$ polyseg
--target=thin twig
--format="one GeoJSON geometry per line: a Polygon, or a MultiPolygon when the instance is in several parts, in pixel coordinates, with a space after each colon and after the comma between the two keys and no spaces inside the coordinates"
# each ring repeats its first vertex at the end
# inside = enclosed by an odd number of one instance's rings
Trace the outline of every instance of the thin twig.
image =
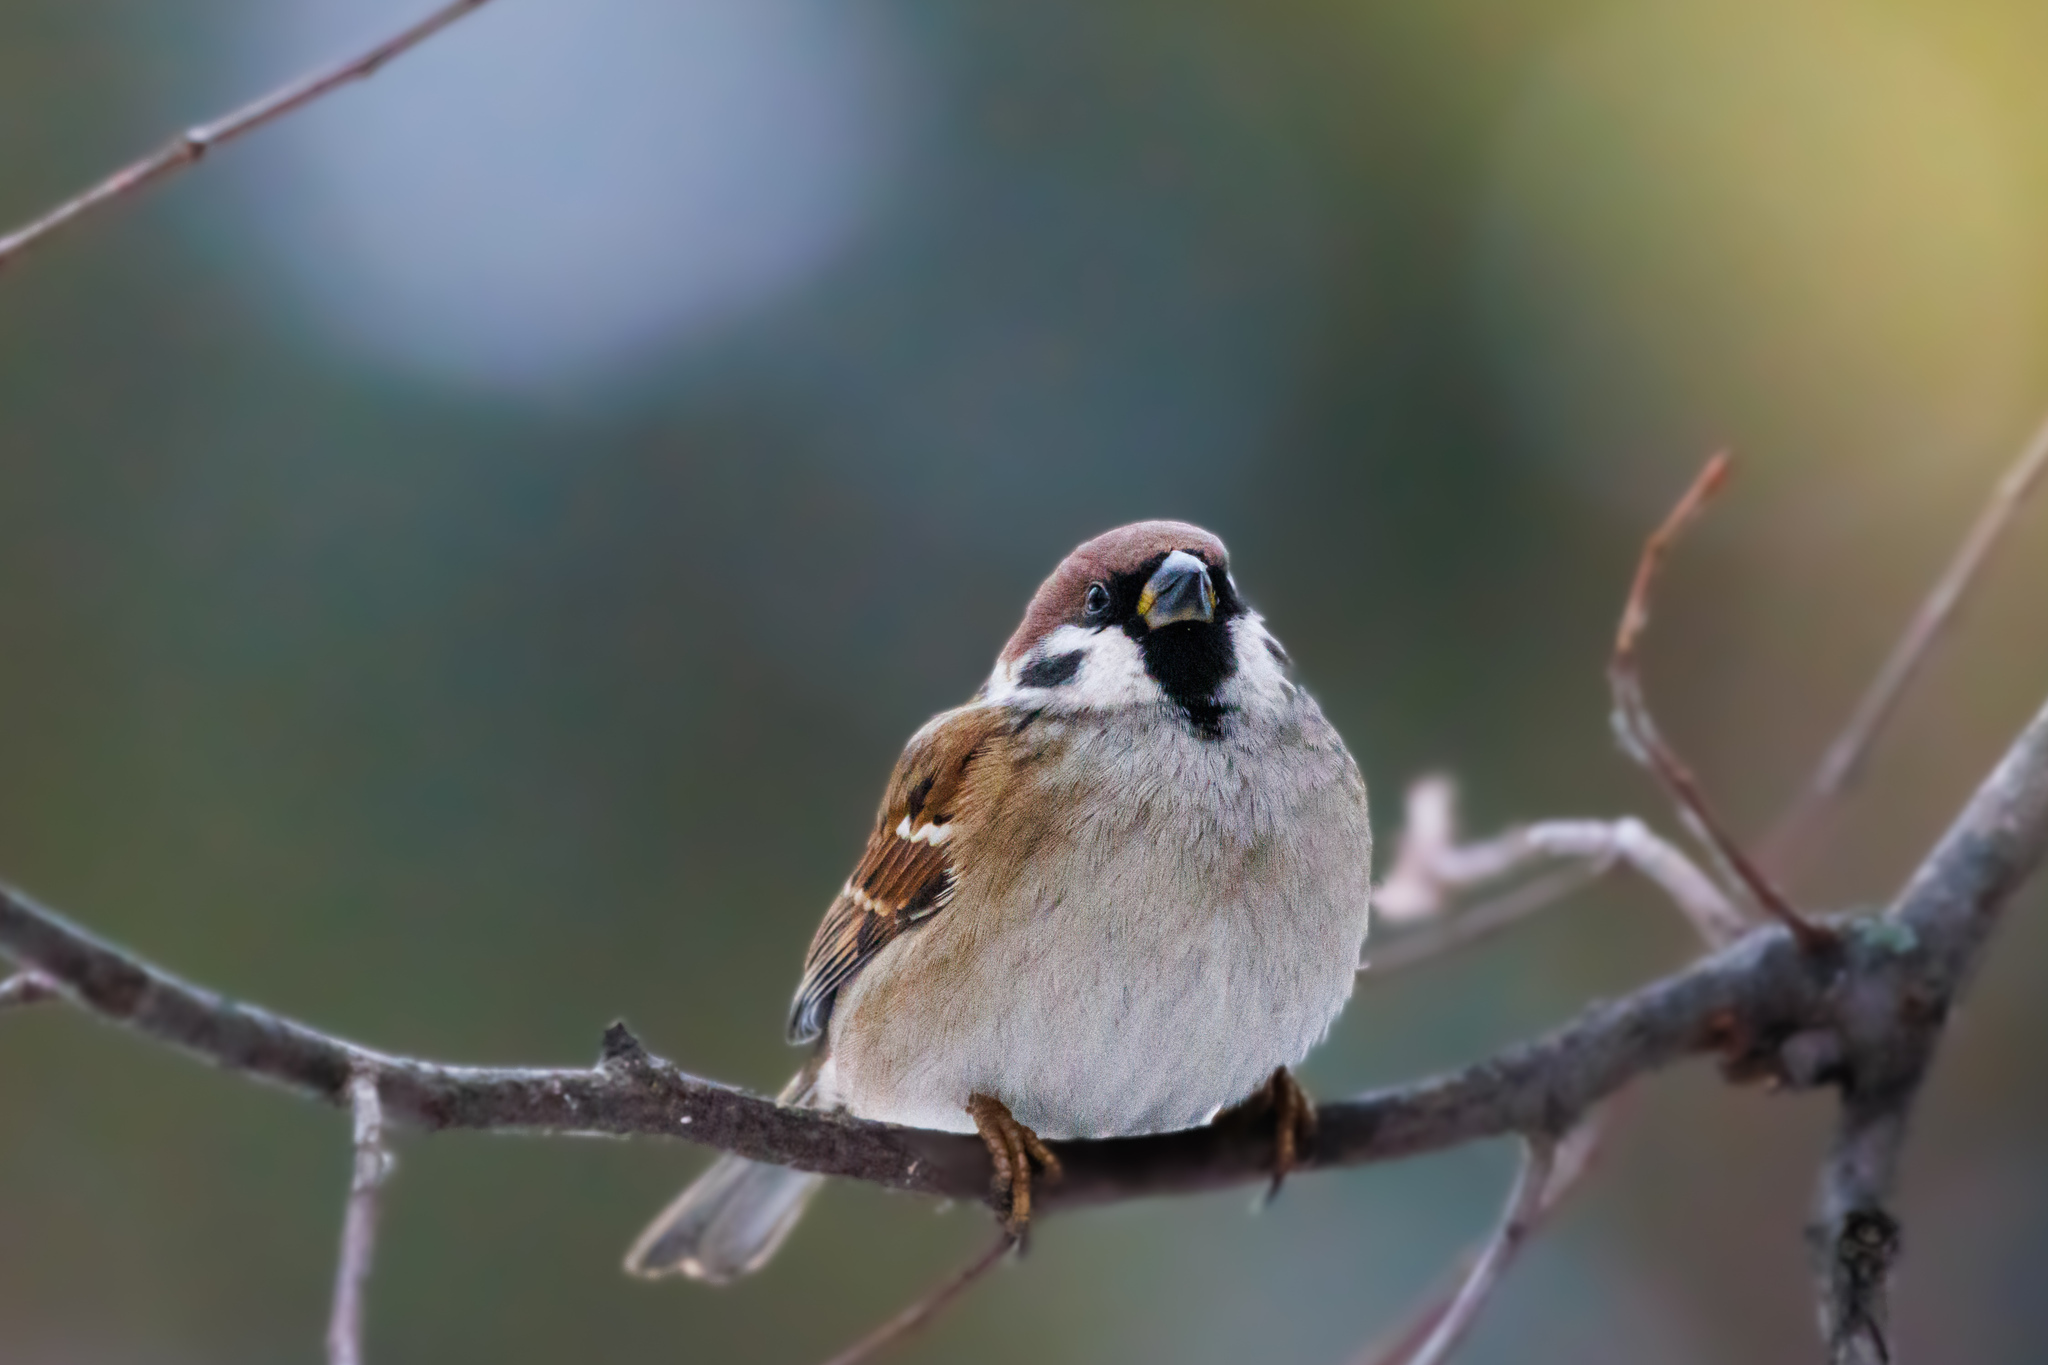
{"type": "MultiPolygon", "coordinates": [[[[1354,1365],[1415,1365],[1423,1358],[1418,1354],[1438,1333],[1500,1235],[1498,1229],[1488,1240],[1464,1254],[1442,1286],[1430,1293],[1402,1326],[1370,1346],[1354,1358],[1354,1365]]],[[[1609,1134],[1619,1106],[1619,1099],[1595,1110],[1556,1144],[1554,1158],[1538,1203],[1524,1230],[1524,1240],[1546,1223],[1580,1186],[1593,1168],[1609,1134]]],[[[1511,1201],[1522,1191],[1519,1183],[1511,1201]]]]}
{"type": "Polygon", "coordinates": [[[1555,1143],[1546,1137],[1526,1138],[1522,1165],[1500,1222],[1456,1293],[1415,1352],[1402,1358],[1399,1365],[1441,1365],[1468,1333],[1506,1269],[1539,1220],[1555,1157],[1555,1143]]]}
{"type": "Polygon", "coordinates": [[[1484,841],[1460,844],[1454,783],[1434,775],[1410,785],[1393,869],[1374,893],[1374,907],[1382,921],[1417,926],[1397,931],[1389,943],[1371,945],[1369,961],[1360,969],[1380,974],[1406,969],[1489,936],[1587,886],[1620,864],[1627,866],[1665,893],[1709,949],[1723,946],[1751,927],[1734,902],[1682,852],[1637,820],[1554,820],[1509,830],[1484,841]],[[1511,877],[1537,864],[1556,861],[1569,864],[1456,913],[1448,912],[1454,894],[1511,877]]]}
{"type": "Polygon", "coordinates": [[[384,1121],[377,1074],[366,1068],[351,1079],[349,1090],[353,1113],[353,1163],[326,1345],[329,1365],[361,1365],[365,1288],[374,1255],[380,1189],[392,1170],[393,1160],[384,1143],[384,1121]]]}
{"type": "Polygon", "coordinates": [[[1760,908],[1787,927],[1804,949],[1815,952],[1833,946],[1835,938],[1800,914],[1746,854],[1709,805],[1695,776],[1657,730],[1643,693],[1637,647],[1648,621],[1652,584],[1672,544],[1725,481],[1730,465],[1725,451],[1712,457],[1675,507],[1645,543],[1617,633],[1608,671],[1614,700],[1613,727],[1625,750],[1650,771],[1672,798],[1683,820],[1736,883],[1745,889],[1760,908]]]}
{"type": "Polygon", "coordinates": [[[1761,844],[1760,861],[1784,871],[1790,870],[1818,833],[1820,819],[1857,779],[1872,747],[2022,505],[2048,472],[2048,419],[2044,421],[1999,480],[1937,582],[1921,604],[1804,787],[1761,844]]]}
{"type": "Polygon", "coordinates": [[[220,118],[188,129],[151,155],[129,165],[0,239],[0,271],[25,249],[90,212],[197,162],[213,149],[312,103],[340,86],[371,76],[381,67],[484,4],[489,0],[452,0],[420,20],[353,57],[308,74],[220,118]]]}
{"type": "Polygon", "coordinates": [[[1373,893],[1373,908],[1377,919],[1398,924],[1437,917],[1456,893],[1499,880],[1523,868],[1531,852],[1516,830],[1479,842],[1463,842],[1456,783],[1444,774],[1430,774],[1411,782],[1404,796],[1403,823],[1396,839],[1394,862],[1373,893]]]}
{"type": "Polygon", "coordinates": [[[989,1249],[864,1337],[830,1359],[825,1365],[859,1365],[915,1333],[996,1266],[1017,1243],[1017,1238],[1004,1231],[989,1249]]]}
{"type": "Polygon", "coordinates": [[[52,999],[59,993],[55,982],[40,972],[31,969],[19,972],[0,981],[0,1010],[29,1006],[52,999]]]}

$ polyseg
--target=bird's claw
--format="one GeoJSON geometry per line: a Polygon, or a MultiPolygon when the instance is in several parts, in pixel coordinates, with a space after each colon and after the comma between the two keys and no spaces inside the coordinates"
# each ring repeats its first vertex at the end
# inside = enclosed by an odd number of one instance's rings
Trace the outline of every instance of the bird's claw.
{"type": "Polygon", "coordinates": [[[1003,1102],[987,1094],[975,1093],[965,1106],[990,1154],[994,1173],[990,1190],[1010,1235],[1021,1240],[1029,1227],[1034,1163],[1040,1168],[1047,1180],[1057,1180],[1062,1172],[1058,1158],[1032,1129],[1018,1121],[1003,1102]]]}

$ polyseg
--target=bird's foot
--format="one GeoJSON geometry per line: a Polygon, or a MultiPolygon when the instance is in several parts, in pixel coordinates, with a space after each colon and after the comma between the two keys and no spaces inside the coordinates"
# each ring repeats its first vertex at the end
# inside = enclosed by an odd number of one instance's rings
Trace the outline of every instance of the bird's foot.
{"type": "Polygon", "coordinates": [[[989,1152],[993,1164],[992,1195],[1011,1235],[1021,1239],[1027,1230],[1031,1212],[1033,1163],[1042,1169],[1047,1180],[1056,1180],[1062,1175],[1059,1160],[1034,1131],[1017,1120],[1003,1102],[987,1094],[974,1093],[965,1106],[989,1152]]]}
{"type": "Polygon", "coordinates": [[[1276,1069],[1266,1083],[1245,1100],[1218,1117],[1218,1122],[1228,1118],[1261,1118],[1271,1113],[1275,1144],[1271,1182],[1265,1197],[1267,1203],[1277,1196],[1287,1176],[1296,1168],[1316,1130],[1317,1118],[1314,1103],[1285,1066],[1276,1069]]]}

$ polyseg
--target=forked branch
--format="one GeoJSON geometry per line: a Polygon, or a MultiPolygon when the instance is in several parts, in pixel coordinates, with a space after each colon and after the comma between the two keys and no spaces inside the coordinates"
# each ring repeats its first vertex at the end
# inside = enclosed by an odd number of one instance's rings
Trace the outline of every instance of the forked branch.
{"type": "Polygon", "coordinates": [[[1407,969],[1489,936],[1587,886],[1618,867],[1628,867],[1662,892],[1708,949],[1727,945],[1752,926],[1728,895],[1677,848],[1637,820],[1551,820],[1514,828],[1477,843],[1459,842],[1455,786],[1447,777],[1431,776],[1410,785],[1392,871],[1374,892],[1374,907],[1379,924],[1393,933],[1370,944],[1366,969],[1377,975],[1407,969]],[[1540,874],[1474,905],[1455,907],[1458,896],[1539,869],[1540,874]]]}

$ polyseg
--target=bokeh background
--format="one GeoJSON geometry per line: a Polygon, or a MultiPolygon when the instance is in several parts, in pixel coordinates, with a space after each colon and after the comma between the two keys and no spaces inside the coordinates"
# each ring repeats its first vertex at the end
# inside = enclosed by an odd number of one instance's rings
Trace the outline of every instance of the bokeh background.
{"type": "MultiPolygon", "coordinates": [[[[950,0],[500,0],[382,74],[40,250],[0,280],[0,873],[182,973],[386,1048],[468,1061],[581,1063],[614,1016],[698,1072],[772,1090],[796,1061],[778,1039],[802,951],[906,734],[975,686],[1035,582],[1079,538],[1143,514],[1212,525],[1375,784],[1387,835],[1405,782],[1434,767],[1460,776],[1476,826],[1545,815],[1667,814],[1606,736],[1602,656],[1638,539],[1712,448],[1738,451],[1739,481],[1674,566],[1648,654],[1660,714],[1743,830],[1762,830],[1790,794],[2003,464],[2048,407],[2048,9],[2014,0],[1433,0],[950,0]]],[[[0,1356],[13,1365],[225,1364],[315,1359],[349,1161],[339,1119],[52,1008],[0,1026],[0,1356]]],[[[833,1188],[769,1272],[726,1293],[621,1277],[624,1244],[704,1159],[686,1146],[448,1136],[404,1142],[370,1305],[375,1361],[804,1361],[828,1355],[983,1244],[980,1213],[833,1188]]],[[[1478,1149],[1300,1182],[1257,1217],[1241,1193],[1062,1217],[902,1359],[1339,1362],[1392,1320],[1494,1214],[1511,1153],[1478,1149]]],[[[1727,1090],[1700,1066],[1644,1086],[1599,1178],[1517,1269],[1465,1358],[1484,1362],[1802,1362],[1815,1357],[1800,1233],[1828,1104],[1727,1090]]],[[[1911,1358],[1974,1365],[2042,1358],[2048,1245],[2048,903],[2019,905],[1949,1043],[1907,1164],[1899,1337],[1911,1358]]],[[[426,0],[10,0],[0,7],[0,219],[19,220],[181,127],[375,35],[426,0]]],[[[1813,905],[1883,899],[2048,685],[2048,508],[2033,511],[1913,699],[1832,842],[1796,888],[1813,905]]],[[[1305,1077],[1333,1095],[1456,1063],[1681,962],[1686,936],[1645,891],[1617,884],[1454,963],[1364,985],[1305,1077]]]]}

